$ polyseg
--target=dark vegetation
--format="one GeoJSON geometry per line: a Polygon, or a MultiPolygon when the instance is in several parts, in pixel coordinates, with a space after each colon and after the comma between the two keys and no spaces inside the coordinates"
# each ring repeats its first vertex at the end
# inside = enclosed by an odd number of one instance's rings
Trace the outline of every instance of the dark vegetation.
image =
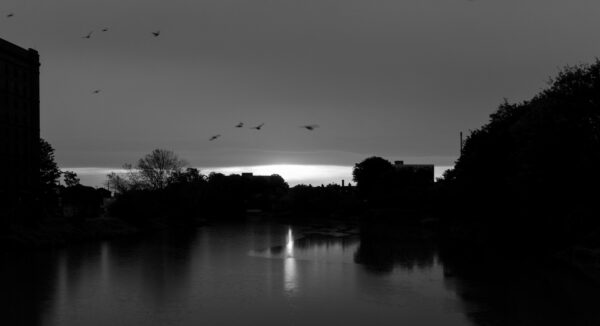
{"type": "Polygon", "coordinates": [[[551,83],[548,88],[528,101],[515,104],[505,102],[491,115],[489,123],[476,130],[467,138],[462,152],[453,170],[448,171],[436,188],[436,207],[440,216],[445,214],[449,223],[462,229],[467,238],[482,240],[507,246],[518,246],[553,251],[578,244],[595,242],[598,246],[600,226],[599,185],[600,149],[600,60],[593,64],[565,68],[551,83]]]}
{"type": "Polygon", "coordinates": [[[76,227],[85,227],[87,221],[101,219],[121,230],[129,228],[142,229],[159,227],[195,225],[211,221],[238,219],[250,216],[277,218],[299,221],[313,219],[359,219],[364,235],[399,234],[398,230],[420,230],[411,233],[433,235],[453,244],[462,243],[474,246],[552,253],[565,249],[582,248],[581,252],[593,252],[600,247],[600,208],[598,204],[600,175],[597,170],[600,165],[600,60],[592,64],[565,68],[550,84],[548,88],[528,101],[517,103],[504,102],[491,116],[488,123],[470,133],[454,168],[436,183],[420,170],[402,168],[381,157],[370,157],[355,165],[353,175],[356,186],[329,185],[318,187],[302,185],[291,187],[278,175],[271,176],[204,174],[190,167],[172,151],[157,149],[142,158],[134,165],[126,165],[128,172],[123,175],[112,174],[108,176],[107,189],[96,189],[80,185],[76,173],[60,170],[55,163],[52,146],[41,139],[40,199],[40,218],[76,227]],[[58,183],[62,174],[64,186],[58,183]]]}
{"type": "Polygon", "coordinates": [[[262,176],[255,176],[251,174],[233,175],[226,175],[215,173],[204,175],[196,168],[184,168],[176,154],[167,150],[156,150],[146,156],[134,167],[127,165],[129,172],[124,175],[112,174],[108,176],[108,186],[115,191],[115,200],[109,208],[110,215],[137,225],[157,224],[184,225],[197,222],[241,219],[249,216],[292,219],[305,217],[344,217],[354,212],[358,203],[353,188],[336,185],[317,187],[301,185],[291,188],[280,175],[262,176]]]}
{"type": "Polygon", "coordinates": [[[61,245],[77,241],[83,241],[132,234],[138,232],[134,227],[118,219],[107,217],[104,210],[105,204],[111,195],[109,191],[102,188],[98,189],[81,185],[77,176],[74,172],[60,170],[54,159],[54,149],[46,140],[40,139],[40,166],[38,192],[39,198],[34,209],[37,213],[27,218],[12,219],[11,223],[0,230],[0,244],[1,248],[12,247],[33,247],[55,245],[61,245]],[[64,185],[59,184],[61,176],[63,176],[64,185]]]}
{"type": "MultiPolygon", "coordinates": [[[[372,269],[385,272],[397,265],[405,266],[407,248],[422,256],[407,259],[418,264],[432,262],[425,259],[428,248],[439,248],[438,258],[443,261],[447,278],[488,274],[489,269],[501,271],[497,277],[503,281],[497,289],[501,294],[521,275],[497,263],[509,261],[544,266],[535,277],[555,277],[550,275],[561,268],[578,271],[581,278],[600,282],[600,208],[598,204],[600,172],[600,60],[592,64],[565,68],[555,79],[551,80],[548,88],[528,101],[517,103],[504,102],[491,116],[487,124],[471,132],[454,167],[432,186],[413,193],[407,205],[419,208],[413,212],[396,209],[407,204],[400,201],[401,196],[384,189],[391,187],[390,168],[383,159],[372,159],[368,166],[372,169],[366,183],[361,181],[360,169],[354,169],[361,196],[374,204],[361,220],[361,241],[355,260],[372,269]],[[556,262],[568,263],[557,268],[556,262]]],[[[564,287],[566,295],[570,295],[570,284],[564,287]]]]}

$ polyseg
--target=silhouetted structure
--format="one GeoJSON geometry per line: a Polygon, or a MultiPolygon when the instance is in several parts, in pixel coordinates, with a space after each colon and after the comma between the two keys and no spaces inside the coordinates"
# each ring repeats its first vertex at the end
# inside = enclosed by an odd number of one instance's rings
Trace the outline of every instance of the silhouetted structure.
{"type": "Polygon", "coordinates": [[[453,169],[446,172],[436,195],[437,205],[445,218],[464,228],[463,237],[472,241],[491,243],[503,249],[510,245],[515,252],[525,252],[522,248],[533,248],[550,254],[574,245],[598,248],[600,236],[600,212],[597,186],[600,182],[598,171],[600,158],[600,59],[593,63],[567,67],[551,80],[548,87],[529,100],[518,103],[503,102],[491,116],[489,122],[478,129],[472,130],[466,139],[460,156],[453,169]]]}
{"type": "Polygon", "coordinates": [[[15,216],[27,214],[27,210],[33,207],[32,203],[36,200],[39,180],[39,141],[40,137],[39,122],[40,118],[39,105],[39,53],[31,48],[27,50],[1,39],[0,40],[0,152],[2,156],[0,160],[0,169],[4,174],[0,183],[0,216],[15,216]]]}
{"type": "Polygon", "coordinates": [[[65,187],[61,187],[59,190],[62,215],[69,218],[73,217],[80,218],[92,218],[97,217],[105,213],[104,208],[105,199],[111,198],[111,192],[103,188],[96,189],[92,187],[77,184],[77,185],[65,187]]]}
{"type": "Polygon", "coordinates": [[[404,164],[404,161],[394,161],[394,166],[398,172],[403,172],[411,174],[417,183],[421,183],[424,185],[431,185],[434,181],[434,165],[430,164],[404,164]]]}

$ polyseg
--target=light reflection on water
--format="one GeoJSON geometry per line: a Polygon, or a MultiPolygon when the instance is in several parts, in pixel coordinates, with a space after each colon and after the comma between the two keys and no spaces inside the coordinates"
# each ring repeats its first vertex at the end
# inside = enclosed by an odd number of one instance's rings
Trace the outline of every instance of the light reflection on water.
{"type": "Polygon", "coordinates": [[[52,252],[37,252],[27,256],[16,254],[2,256],[4,263],[0,267],[0,325],[128,325],[287,325],[292,323],[298,325],[399,325],[599,325],[598,311],[589,303],[600,302],[600,291],[579,279],[563,273],[522,267],[501,269],[474,265],[470,257],[452,257],[427,244],[404,243],[393,244],[383,241],[343,237],[336,231],[266,224],[262,225],[227,225],[203,228],[191,233],[166,234],[140,239],[123,240],[76,246],[52,252]]]}
{"type": "Polygon", "coordinates": [[[297,277],[296,262],[294,256],[294,242],[293,235],[291,227],[288,230],[286,245],[286,256],[284,260],[284,287],[287,293],[292,295],[297,288],[297,277]]]}

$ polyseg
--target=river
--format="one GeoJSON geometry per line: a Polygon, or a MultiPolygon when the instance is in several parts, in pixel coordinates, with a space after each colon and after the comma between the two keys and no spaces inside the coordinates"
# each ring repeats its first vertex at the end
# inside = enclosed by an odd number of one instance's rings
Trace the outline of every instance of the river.
{"type": "Polygon", "coordinates": [[[166,232],[151,236],[74,245],[61,249],[3,253],[0,271],[0,325],[86,326],[177,325],[517,325],[600,325],[600,290],[581,276],[569,270],[511,263],[475,263],[476,257],[445,254],[433,245],[412,242],[388,244],[382,241],[362,242],[353,228],[302,227],[268,223],[240,223],[209,226],[183,232],[166,232]]]}

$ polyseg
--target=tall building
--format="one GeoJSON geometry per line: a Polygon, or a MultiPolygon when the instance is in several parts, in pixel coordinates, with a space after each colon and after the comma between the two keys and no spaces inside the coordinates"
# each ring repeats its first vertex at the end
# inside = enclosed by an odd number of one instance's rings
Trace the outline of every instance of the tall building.
{"type": "Polygon", "coordinates": [[[32,206],[38,195],[37,191],[39,184],[39,167],[40,107],[39,84],[39,53],[32,49],[25,49],[4,40],[0,38],[0,216],[17,216],[32,206]]]}

